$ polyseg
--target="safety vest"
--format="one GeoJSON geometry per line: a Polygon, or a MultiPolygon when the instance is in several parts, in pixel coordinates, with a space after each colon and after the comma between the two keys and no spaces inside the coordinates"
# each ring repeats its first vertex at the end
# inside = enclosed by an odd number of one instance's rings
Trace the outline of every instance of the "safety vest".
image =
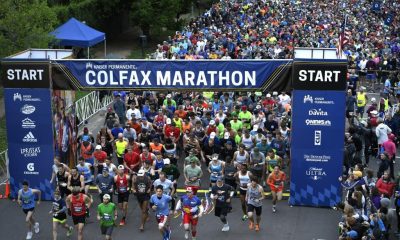
{"type": "Polygon", "coordinates": [[[384,99],[384,109],[386,112],[389,108],[389,100],[388,99],[384,99]]]}
{"type": "Polygon", "coordinates": [[[358,93],[357,96],[357,107],[364,107],[366,104],[366,93],[358,93]]]}
{"type": "Polygon", "coordinates": [[[116,151],[117,157],[121,157],[124,153],[127,146],[127,143],[124,141],[120,142],[122,141],[116,141],[116,151]]]}

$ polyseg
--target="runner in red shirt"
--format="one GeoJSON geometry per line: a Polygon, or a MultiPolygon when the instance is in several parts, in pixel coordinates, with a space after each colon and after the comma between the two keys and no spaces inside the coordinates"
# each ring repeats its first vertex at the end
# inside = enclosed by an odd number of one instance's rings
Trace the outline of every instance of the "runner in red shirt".
{"type": "Polygon", "coordinates": [[[89,209],[93,201],[91,198],[86,195],[82,193],[80,193],[80,188],[78,187],[74,187],[71,194],[66,198],[66,204],[68,209],[68,213],[72,216],[73,222],[78,232],[78,240],[83,240],[83,230],[85,223],[86,213],[87,209],[89,209]]]}
{"type": "Polygon", "coordinates": [[[178,143],[180,137],[180,133],[181,133],[179,128],[176,128],[176,126],[175,122],[172,122],[170,126],[165,128],[165,138],[170,138],[174,143],[178,143]]]}
{"type": "Polygon", "coordinates": [[[97,165],[98,173],[99,174],[103,173],[102,172],[103,166],[103,162],[104,164],[106,157],[107,159],[107,154],[106,152],[102,150],[102,146],[101,145],[97,145],[93,154],[94,160],[95,161],[94,164],[95,168],[97,165]]]}
{"type": "Polygon", "coordinates": [[[128,171],[129,173],[130,174],[137,173],[140,168],[141,163],[140,161],[139,154],[133,151],[131,147],[128,147],[128,151],[124,156],[124,165],[126,174],[128,171]]]}
{"type": "Polygon", "coordinates": [[[118,193],[118,205],[119,209],[123,211],[123,216],[120,222],[120,226],[124,226],[125,224],[127,212],[129,197],[129,189],[128,182],[130,182],[130,177],[124,173],[125,169],[123,165],[119,165],[118,168],[118,173],[119,174],[114,177],[114,181],[116,185],[116,189],[118,193]]]}
{"type": "Polygon", "coordinates": [[[267,183],[270,187],[271,188],[273,208],[272,207],[273,212],[276,212],[276,204],[277,200],[282,200],[282,193],[284,186],[284,181],[286,180],[286,176],[284,172],[280,171],[280,167],[279,166],[275,166],[273,172],[269,175],[267,179],[267,183]]]}

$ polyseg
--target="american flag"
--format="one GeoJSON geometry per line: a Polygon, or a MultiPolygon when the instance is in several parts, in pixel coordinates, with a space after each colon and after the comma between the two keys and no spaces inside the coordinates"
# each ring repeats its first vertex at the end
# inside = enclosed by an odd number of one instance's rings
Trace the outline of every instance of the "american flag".
{"type": "Polygon", "coordinates": [[[343,24],[342,24],[339,35],[339,38],[337,52],[338,58],[342,58],[342,54],[343,48],[345,45],[349,43],[349,37],[351,36],[351,32],[347,25],[347,15],[345,15],[343,24]]]}

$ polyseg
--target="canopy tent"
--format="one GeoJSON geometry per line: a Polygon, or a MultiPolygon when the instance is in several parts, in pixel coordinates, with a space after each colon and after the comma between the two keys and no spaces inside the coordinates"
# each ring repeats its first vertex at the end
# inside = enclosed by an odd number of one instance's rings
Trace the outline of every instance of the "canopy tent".
{"type": "Polygon", "coordinates": [[[105,33],[96,30],[90,27],[74,18],[70,18],[67,22],[60,26],[49,34],[55,37],[59,41],[59,45],[64,46],[71,46],[84,47],[88,48],[88,58],[89,56],[89,47],[93,46],[100,42],[104,41],[104,55],[106,55],[106,40],[105,33]]]}

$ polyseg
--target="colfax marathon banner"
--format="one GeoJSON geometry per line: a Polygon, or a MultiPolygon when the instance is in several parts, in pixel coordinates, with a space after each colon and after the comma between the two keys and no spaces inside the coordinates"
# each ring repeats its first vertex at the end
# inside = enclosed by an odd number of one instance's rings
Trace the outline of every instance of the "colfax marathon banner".
{"type": "Polygon", "coordinates": [[[32,188],[36,188],[42,190],[42,200],[51,200],[52,187],[49,181],[51,177],[54,153],[53,148],[53,132],[51,108],[51,90],[38,88],[34,89],[22,88],[5,88],[5,102],[6,120],[8,143],[9,167],[11,191],[11,197],[15,198],[23,180],[28,180],[32,188]]]}
{"type": "Polygon", "coordinates": [[[345,102],[346,72],[346,65],[328,62],[324,63],[319,62],[303,63],[298,64],[294,62],[293,86],[298,89],[315,89],[313,90],[293,90],[293,97],[291,149],[291,167],[290,204],[320,207],[331,207],[338,203],[342,200],[342,192],[338,178],[342,175],[345,122],[345,102]],[[327,81],[315,81],[317,77],[327,81]]]}
{"type": "Polygon", "coordinates": [[[77,89],[116,89],[127,88],[150,89],[158,90],[163,89],[175,89],[188,90],[192,89],[235,90],[257,90],[271,88],[276,88],[276,86],[289,85],[284,83],[290,78],[291,60],[247,61],[164,61],[155,61],[139,60],[131,61],[127,60],[121,61],[114,60],[104,61],[57,60],[52,66],[65,74],[77,89]]]}

